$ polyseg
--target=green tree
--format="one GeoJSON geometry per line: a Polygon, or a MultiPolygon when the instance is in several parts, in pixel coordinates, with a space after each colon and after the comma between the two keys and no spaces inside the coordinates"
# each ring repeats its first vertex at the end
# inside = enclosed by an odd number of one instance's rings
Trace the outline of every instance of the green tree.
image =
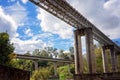
{"type": "Polygon", "coordinates": [[[23,55],[31,56],[30,51],[28,51],[23,55]]]}
{"type": "Polygon", "coordinates": [[[102,57],[102,51],[101,46],[96,47],[98,46],[94,46],[95,48],[94,53],[95,51],[96,59],[96,70],[98,73],[102,73],[103,72],[103,68],[102,57]]]}
{"type": "Polygon", "coordinates": [[[84,65],[83,70],[84,73],[88,73],[88,68],[87,59],[87,55],[85,54],[83,54],[83,67],[84,65]]]}
{"type": "Polygon", "coordinates": [[[50,73],[49,68],[39,68],[39,69],[34,71],[30,80],[46,80],[50,77],[50,73]]]}
{"type": "Polygon", "coordinates": [[[45,47],[45,51],[48,52],[48,53],[52,59],[54,56],[56,59],[58,55],[57,48],[49,47],[45,47]]]}
{"type": "Polygon", "coordinates": [[[11,63],[12,67],[13,67],[24,70],[31,71],[33,70],[33,62],[30,60],[18,59],[12,59],[10,63],[11,63]]]}
{"type": "Polygon", "coordinates": [[[42,49],[41,50],[39,49],[35,49],[32,54],[32,55],[42,57],[50,57],[49,54],[46,50],[42,49]]]}
{"type": "Polygon", "coordinates": [[[10,43],[9,36],[7,33],[0,33],[0,64],[7,65],[11,65],[9,63],[11,59],[10,59],[9,55],[14,52],[14,49],[13,44],[10,43]]]}
{"type": "Polygon", "coordinates": [[[59,79],[61,80],[65,80],[68,79],[68,80],[73,78],[74,68],[74,64],[72,64],[69,66],[67,65],[59,67],[57,70],[59,75],[59,79]],[[72,73],[71,74],[71,72],[72,72],[72,73]]]}
{"type": "MultiPolygon", "coordinates": [[[[48,57],[46,58],[50,57],[47,51],[43,49],[42,50],[38,49],[35,49],[32,54],[32,55],[42,57],[48,57]]],[[[49,66],[48,65],[48,61],[38,61],[38,66],[43,67],[49,66]]]]}
{"type": "Polygon", "coordinates": [[[74,47],[70,47],[69,49],[70,53],[70,57],[73,61],[74,59],[74,47]]]}
{"type": "Polygon", "coordinates": [[[63,51],[65,50],[60,50],[59,53],[58,58],[63,59],[70,59],[70,53],[66,52],[63,51]]]}
{"type": "Polygon", "coordinates": [[[36,56],[40,56],[40,50],[39,49],[35,49],[32,53],[32,55],[36,56]]]}

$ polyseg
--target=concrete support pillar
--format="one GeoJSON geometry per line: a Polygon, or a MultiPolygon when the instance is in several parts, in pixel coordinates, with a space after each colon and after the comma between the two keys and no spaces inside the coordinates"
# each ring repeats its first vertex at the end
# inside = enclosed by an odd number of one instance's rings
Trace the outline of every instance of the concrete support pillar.
{"type": "Polygon", "coordinates": [[[68,64],[68,73],[72,73],[70,71],[70,64],[68,64]]]}
{"type": "Polygon", "coordinates": [[[118,60],[117,53],[115,53],[115,70],[117,73],[118,69],[118,60]]]}
{"type": "Polygon", "coordinates": [[[81,42],[81,36],[82,30],[75,30],[74,33],[74,40],[75,44],[74,45],[75,59],[75,74],[78,74],[83,73],[83,66],[82,53],[82,49],[81,45],[82,47],[81,42]]]}
{"type": "Polygon", "coordinates": [[[33,60],[35,70],[39,69],[38,68],[38,61],[34,60],[33,60]]]}
{"type": "Polygon", "coordinates": [[[102,48],[102,54],[103,66],[104,73],[107,73],[108,71],[108,58],[106,53],[106,49],[104,45],[102,48]]]}
{"type": "Polygon", "coordinates": [[[54,76],[57,76],[57,62],[53,62],[54,68],[54,76]]]}
{"type": "Polygon", "coordinates": [[[93,38],[93,33],[91,28],[86,28],[85,30],[86,44],[86,50],[87,54],[88,64],[89,73],[96,73],[96,64],[94,51],[93,38]]]}
{"type": "Polygon", "coordinates": [[[109,49],[110,49],[111,62],[112,68],[112,72],[115,72],[116,70],[115,66],[116,67],[115,61],[115,57],[114,46],[112,44],[109,49]]]}

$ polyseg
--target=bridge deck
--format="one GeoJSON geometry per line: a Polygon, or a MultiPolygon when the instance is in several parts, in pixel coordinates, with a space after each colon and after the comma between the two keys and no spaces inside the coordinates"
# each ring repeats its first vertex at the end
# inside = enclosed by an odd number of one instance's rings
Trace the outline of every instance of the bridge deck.
{"type": "Polygon", "coordinates": [[[16,58],[22,59],[35,60],[50,61],[53,62],[59,62],[70,63],[74,63],[74,61],[73,60],[61,59],[49,58],[36,56],[31,56],[25,55],[17,54],[16,58]]]}

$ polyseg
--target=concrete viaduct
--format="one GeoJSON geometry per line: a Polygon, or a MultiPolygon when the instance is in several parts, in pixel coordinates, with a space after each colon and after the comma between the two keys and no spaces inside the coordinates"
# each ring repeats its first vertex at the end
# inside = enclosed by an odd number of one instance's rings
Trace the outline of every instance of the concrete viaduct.
{"type": "MultiPolygon", "coordinates": [[[[66,63],[69,65],[67,66],[71,66],[69,64],[74,63],[74,61],[72,60],[62,59],[48,58],[36,56],[24,55],[20,54],[16,54],[16,57],[14,58],[21,59],[32,60],[34,64],[35,68],[36,71],[39,67],[38,65],[38,61],[48,61],[53,62],[54,68],[54,75],[57,76],[57,70],[56,72],[57,68],[57,63],[66,63]]],[[[70,70],[69,68],[68,73],[70,70]]]]}
{"type": "Polygon", "coordinates": [[[93,40],[94,39],[96,40],[103,45],[102,50],[103,65],[104,73],[106,73],[108,72],[107,68],[108,70],[108,63],[106,54],[106,50],[108,49],[110,50],[111,60],[112,68],[112,72],[116,72],[117,70],[117,55],[119,55],[120,53],[120,47],[117,45],[103,33],[93,24],[84,17],[74,8],[68,3],[67,2],[66,0],[30,0],[31,2],[45,10],[53,15],[57,17],[63,21],[67,23],[76,29],[74,32],[75,51],[75,72],[76,74],[80,74],[83,73],[83,66],[82,53],[81,40],[81,36],[85,36],[86,42],[86,50],[87,54],[88,66],[89,72],[87,73],[96,73],[95,55],[94,53],[93,40]]]}

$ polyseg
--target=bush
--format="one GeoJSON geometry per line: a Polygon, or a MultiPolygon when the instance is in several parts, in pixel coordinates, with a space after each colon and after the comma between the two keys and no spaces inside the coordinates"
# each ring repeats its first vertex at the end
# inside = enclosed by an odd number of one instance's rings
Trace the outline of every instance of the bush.
{"type": "MultiPolygon", "coordinates": [[[[72,79],[73,78],[73,74],[70,72],[69,71],[69,66],[63,66],[58,68],[58,72],[60,80],[72,79]]],[[[70,65],[70,70],[73,69],[73,65],[70,65]]]]}
{"type": "Polygon", "coordinates": [[[34,71],[32,76],[30,80],[46,80],[50,77],[50,73],[48,68],[39,68],[39,69],[34,71]]]}

